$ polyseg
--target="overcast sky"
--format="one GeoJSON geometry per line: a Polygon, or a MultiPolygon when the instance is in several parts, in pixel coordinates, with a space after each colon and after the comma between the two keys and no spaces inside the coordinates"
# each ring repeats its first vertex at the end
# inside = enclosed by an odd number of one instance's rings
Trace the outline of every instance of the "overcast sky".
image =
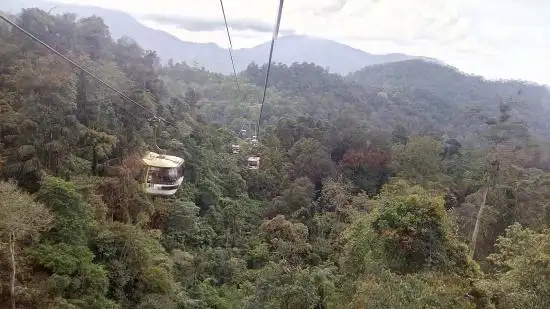
{"type": "MultiPolygon", "coordinates": [[[[438,58],[467,72],[483,75],[489,78],[515,78],[550,84],[550,0],[545,0],[286,0],[284,7],[281,28],[281,35],[302,34],[331,39],[371,53],[388,53],[397,52],[438,58]]],[[[133,15],[148,26],[167,31],[184,40],[200,42],[213,42],[223,47],[228,45],[218,0],[59,0],[60,2],[92,5],[122,10],[133,15]]],[[[224,4],[231,30],[234,48],[250,47],[269,40],[276,15],[278,0],[225,0],[224,4]]]]}

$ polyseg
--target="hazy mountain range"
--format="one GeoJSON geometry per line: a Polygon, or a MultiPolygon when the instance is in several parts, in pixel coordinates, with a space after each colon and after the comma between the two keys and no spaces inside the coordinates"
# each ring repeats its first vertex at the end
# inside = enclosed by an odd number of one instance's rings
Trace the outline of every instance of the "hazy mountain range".
{"type": "MultiPolygon", "coordinates": [[[[133,39],[143,48],[157,51],[163,60],[185,61],[189,64],[196,63],[213,72],[230,73],[232,69],[227,50],[213,43],[199,43],[184,41],[166,32],[147,27],[129,14],[119,11],[90,6],[73,5],[41,0],[1,0],[0,10],[11,13],[17,13],[24,8],[36,7],[54,13],[70,12],[82,17],[96,15],[103,18],[105,22],[109,27],[113,37],[118,38],[125,35],[133,39]]],[[[421,59],[438,62],[434,59],[400,54],[388,54],[382,55],[370,54],[355,48],[329,40],[304,36],[293,35],[281,37],[277,42],[273,61],[288,64],[295,62],[311,62],[329,69],[331,72],[343,74],[350,73],[370,65],[414,59],[421,59]]],[[[262,64],[267,62],[270,42],[267,42],[254,47],[235,50],[234,54],[236,66],[239,71],[243,70],[252,62],[262,64]]]]}

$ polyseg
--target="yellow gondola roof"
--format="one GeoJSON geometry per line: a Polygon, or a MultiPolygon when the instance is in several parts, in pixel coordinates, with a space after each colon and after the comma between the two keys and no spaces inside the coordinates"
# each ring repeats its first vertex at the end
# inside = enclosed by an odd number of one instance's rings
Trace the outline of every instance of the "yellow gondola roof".
{"type": "Polygon", "coordinates": [[[167,155],[162,155],[152,152],[148,152],[142,159],[145,165],[156,167],[165,168],[176,168],[180,166],[184,163],[184,159],[179,157],[167,155]]]}

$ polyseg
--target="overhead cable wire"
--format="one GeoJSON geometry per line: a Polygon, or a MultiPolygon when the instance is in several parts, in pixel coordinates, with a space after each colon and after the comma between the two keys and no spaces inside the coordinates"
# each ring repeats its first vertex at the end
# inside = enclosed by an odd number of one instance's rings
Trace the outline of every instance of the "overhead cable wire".
{"type": "Polygon", "coordinates": [[[141,108],[145,111],[153,115],[153,117],[166,123],[173,125],[172,123],[163,118],[158,116],[155,112],[149,109],[143,105],[132,99],[116,88],[101,79],[94,74],[84,68],[80,65],[38,38],[17,24],[13,22],[1,14],[0,15],[0,19],[4,21],[24,34],[30,38],[34,41],[40,44],[72,65],[88,75],[97,81],[104,86],[108,88],[116,93],[126,100],[136,105],[141,108]]]}
{"type": "Polygon", "coordinates": [[[233,53],[233,48],[232,41],[228,24],[227,20],[223,3],[223,0],[220,0],[220,4],[224,20],[226,30],[228,38],[229,44],[229,48],[228,48],[232,66],[234,74],[237,89],[240,93],[240,88],[234,60],[233,53]]]}
{"type": "Polygon", "coordinates": [[[263,93],[258,121],[256,136],[258,141],[259,141],[260,130],[263,110],[264,105],[265,101],[269,77],[273,54],[274,44],[278,36],[279,31],[283,8],[284,0],[280,0],[279,4],[277,17],[272,37],[270,50],[264,86],[263,93]]]}

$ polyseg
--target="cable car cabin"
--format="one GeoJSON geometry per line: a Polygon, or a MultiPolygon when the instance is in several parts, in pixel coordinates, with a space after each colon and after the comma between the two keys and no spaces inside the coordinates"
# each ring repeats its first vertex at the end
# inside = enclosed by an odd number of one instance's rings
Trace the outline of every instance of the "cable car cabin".
{"type": "Polygon", "coordinates": [[[231,145],[232,153],[234,154],[238,154],[240,151],[240,145],[231,145]]]}
{"type": "Polygon", "coordinates": [[[252,136],[251,141],[253,144],[257,144],[258,142],[257,137],[256,136],[252,136]]]}
{"type": "Polygon", "coordinates": [[[249,157],[247,161],[247,165],[248,169],[255,170],[259,169],[260,163],[260,158],[259,156],[255,156],[253,157],[249,157]]]}
{"type": "Polygon", "coordinates": [[[247,135],[247,131],[245,129],[241,129],[239,133],[241,137],[242,138],[243,138],[247,135]]]}
{"type": "Polygon", "coordinates": [[[144,165],[142,177],[141,181],[143,182],[142,187],[145,193],[153,195],[159,195],[170,196],[175,194],[183,182],[184,176],[184,159],[175,156],[161,155],[150,151],[142,160],[144,165]]]}

